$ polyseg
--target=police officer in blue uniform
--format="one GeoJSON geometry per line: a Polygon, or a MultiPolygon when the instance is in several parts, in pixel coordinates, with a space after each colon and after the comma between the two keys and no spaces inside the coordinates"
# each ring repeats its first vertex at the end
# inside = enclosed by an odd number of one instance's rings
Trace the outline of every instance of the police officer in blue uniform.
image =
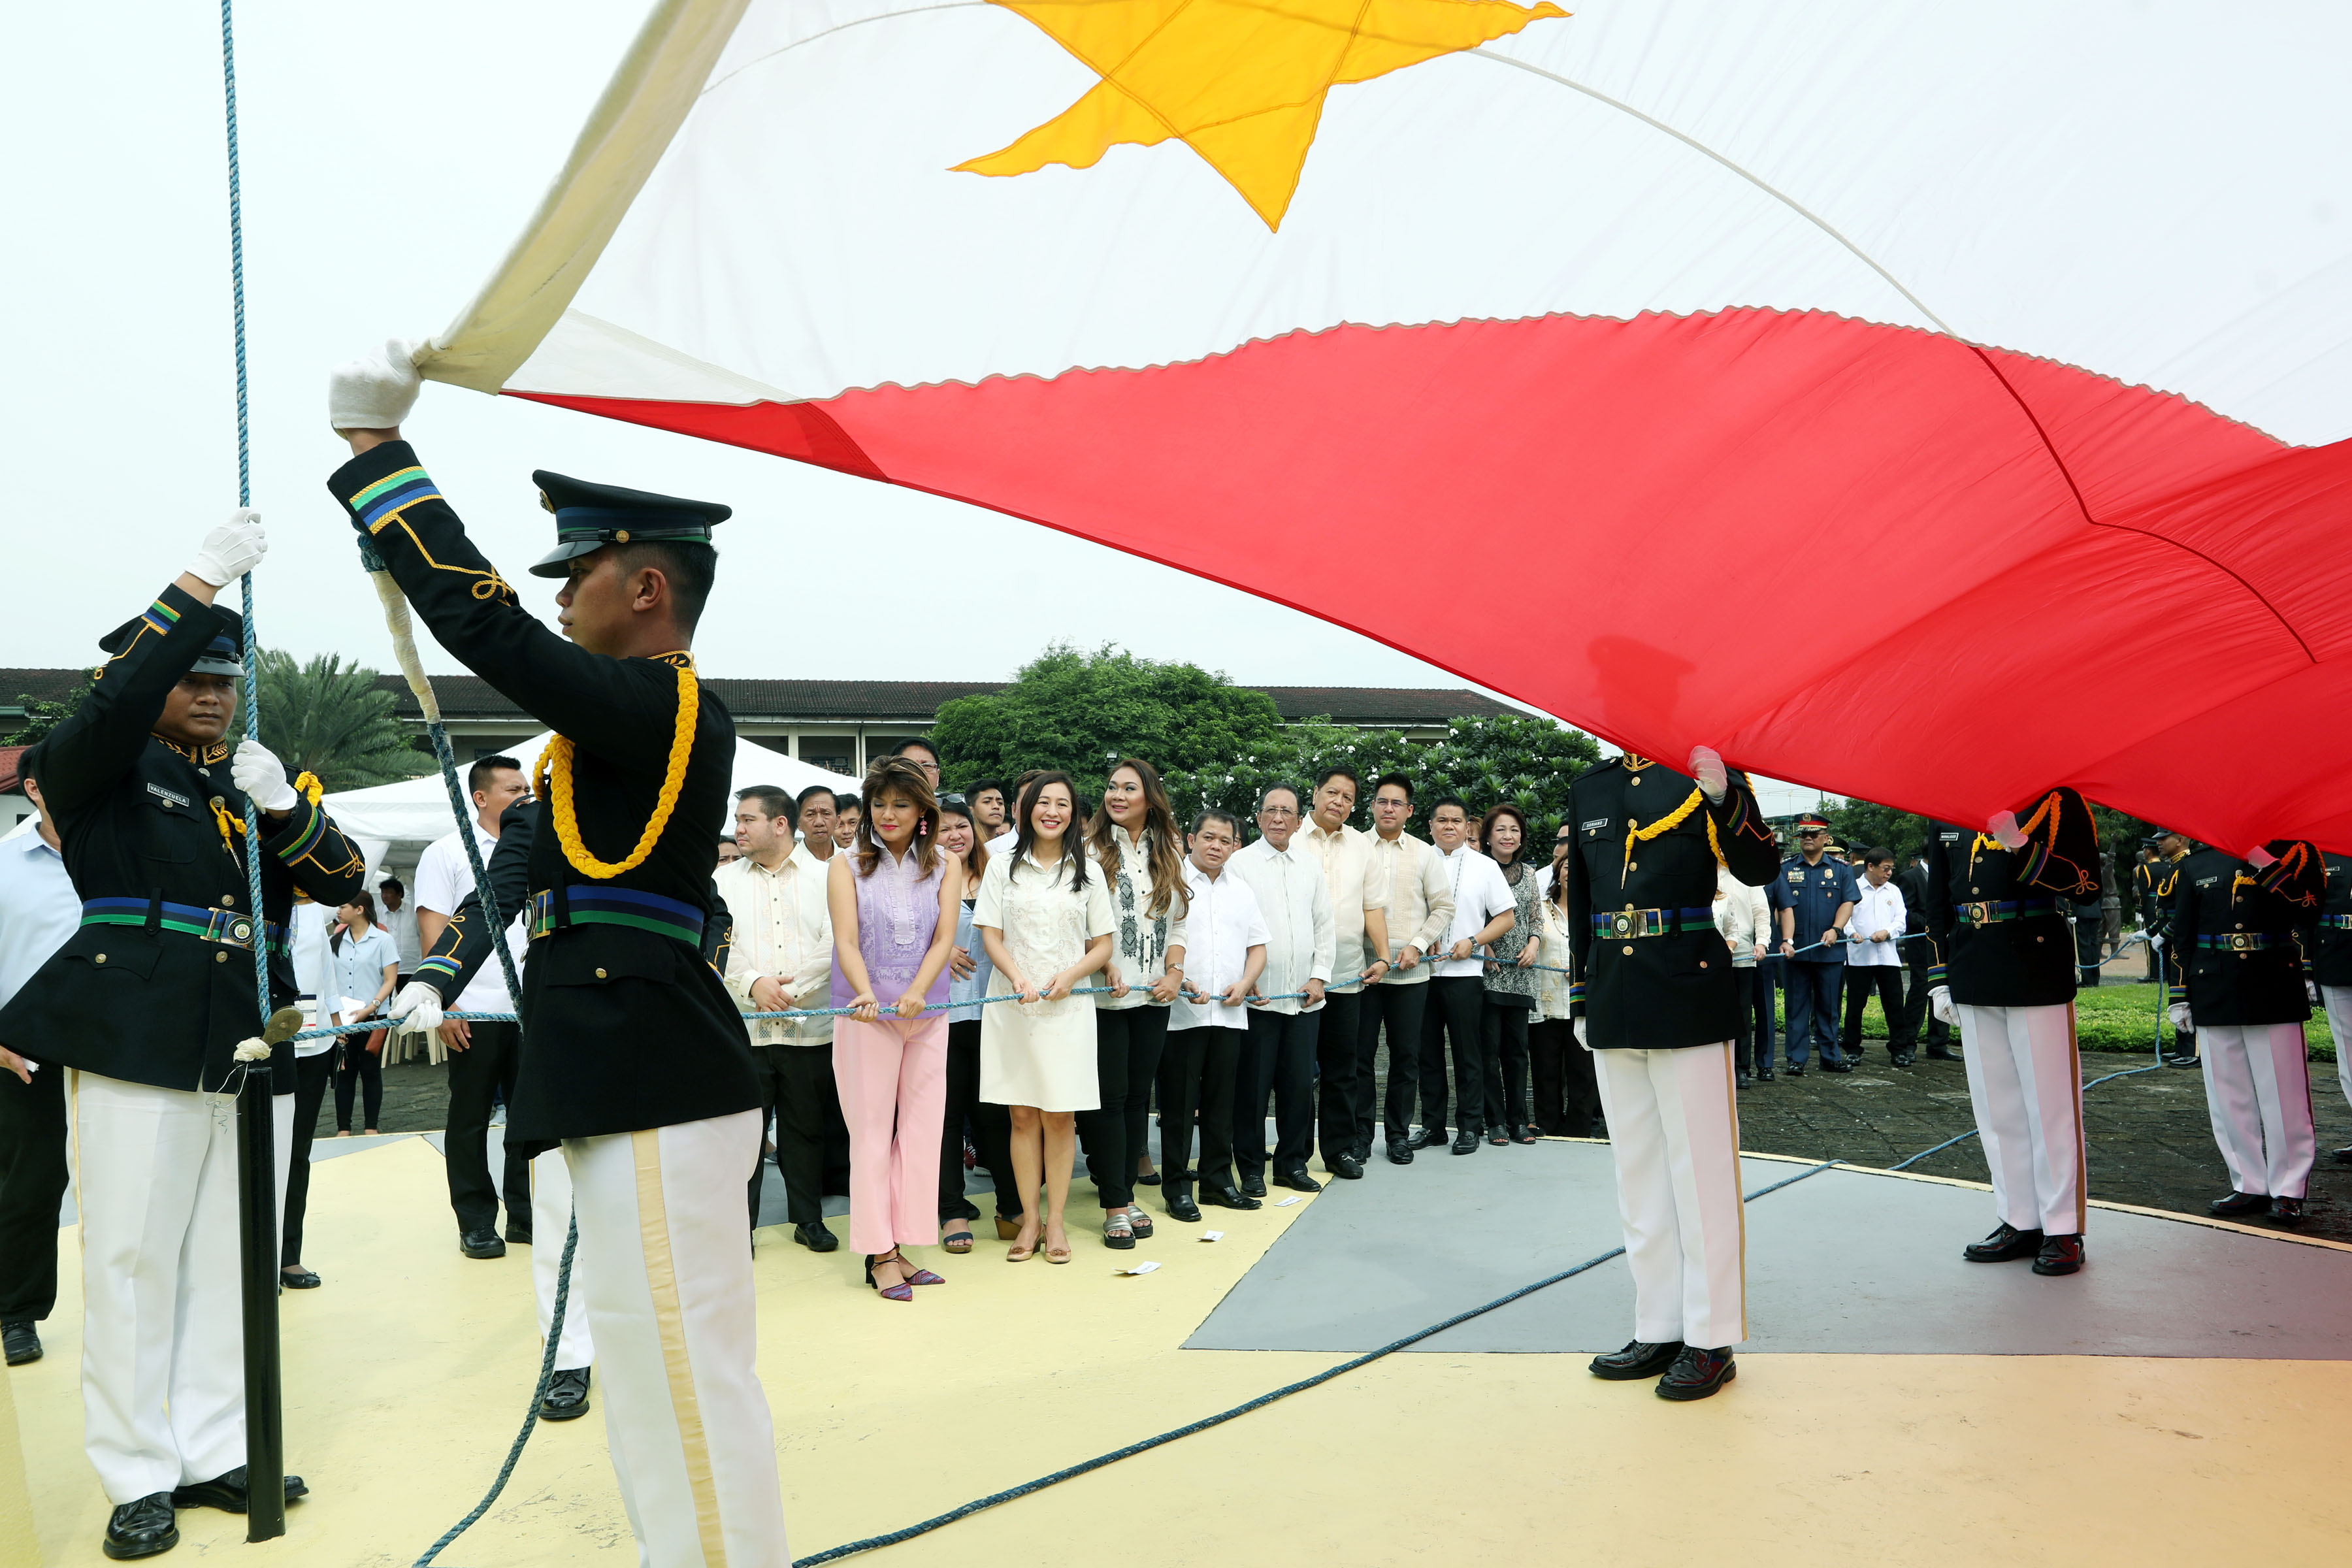
{"type": "Polygon", "coordinates": [[[1800,853],[1782,861],[1777,881],[1780,894],[1781,955],[1785,962],[1788,1005],[1788,1073],[1801,1078],[1813,1042],[1819,1040],[1822,1070],[1839,1074],[1853,1070],[1838,1046],[1839,1009],[1844,965],[1843,928],[1860,892],[1851,866],[1829,853],[1830,833],[1827,819],[1809,812],[1796,822],[1800,853]]]}

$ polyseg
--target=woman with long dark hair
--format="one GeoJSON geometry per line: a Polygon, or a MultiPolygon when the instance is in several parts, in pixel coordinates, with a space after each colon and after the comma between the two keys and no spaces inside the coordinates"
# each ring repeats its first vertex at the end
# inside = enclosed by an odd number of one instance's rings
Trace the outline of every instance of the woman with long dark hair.
{"type": "Polygon", "coordinates": [[[974,1244],[970,1224],[981,1215],[966,1194],[963,1152],[967,1121],[980,1163],[990,1173],[997,1193],[996,1226],[1001,1240],[1015,1237],[1024,1207],[1010,1162],[1010,1122],[1005,1108],[979,1099],[982,997],[990,994],[995,973],[972,923],[977,897],[990,858],[981,839],[984,826],[974,819],[976,808],[963,795],[950,794],[941,796],[939,839],[941,853],[962,863],[964,877],[950,968],[947,1079],[939,1187],[941,1245],[951,1254],[969,1254],[974,1244]]]}
{"type": "Polygon", "coordinates": [[[948,1023],[944,1011],[927,1010],[948,1001],[948,967],[961,898],[963,863],[939,851],[939,810],[925,769],[904,755],[874,763],[862,789],[864,808],[852,854],[837,856],[828,873],[827,897],[834,938],[831,1005],[854,1009],[835,1022],[833,1049],[835,1079],[851,1144],[850,1244],[866,1256],[866,1280],[887,1300],[910,1302],[913,1286],[944,1283],[942,1278],[903,1258],[902,1247],[932,1245],[945,1093],[948,1023]]]}
{"type": "Polygon", "coordinates": [[[1075,1113],[1099,1109],[1092,1008],[1070,993],[1108,960],[1115,924],[1104,879],[1090,872],[1076,824],[1076,790],[1067,773],[1050,772],[1034,778],[1021,793],[1011,851],[988,864],[974,910],[974,925],[1000,977],[999,994],[1010,991],[1020,999],[986,1007],[982,1036],[982,1099],[1009,1107],[1013,1167],[1025,1215],[1006,1258],[1024,1262],[1043,1247],[1051,1264],[1071,1260],[1065,1215],[1076,1150],[1075,1113]],[[1042,1180],[1046,1193],[1043,1223],[1033,1202],[1042,1180]]]}
{"type": "Polygon", "coordinates": [[[1095,816],[1087,845],[1108,889],[1117,928],[1102,982],[1109,990],[1094,997],[1100,1108],[1080,1118],[1079,1131],[1105,1214],[1105,1245],[1123,1250],[1152,1234],[1152,1224],[1134,1200],[1133,1187],[1147,1139],[1150,1099],[1164,1047],[1170,1005],[1175,999],[1183,971],[1167,967],[1167,952],[1184,944],[1185,887],[1182,868],[1182,839],[1160,776],[1150,763],[1132,758],[1120,760],[1108,774],[1101,809],[1095,816]]]}
{"type": "Polygon", "coordinates": [[[1533,1143],[1538,1135],[1530,1122],[1528,1099],[1529,1026],[1538,990],[1538,972],[1533,968],[1540,950],[1538,920],[1539,883],[1537,869],[1525,858],[1529,832],[1527,816],[1515,805],[1501,802],[1487,811],[1477,826],[1477,841],[1500,868],[1515,900],[1514,928],[1490,942],[1481,1015],[1485,1123],[1489,1144],[1533,1143]]]}
{"type": "MultiPolygon", "coordinates": [[[[1534,1095],[1532,1121],[1541,1135],[1584,1138],[1601,1135],[1601,1106],[1592,1054],[1575,1041],[1570,1016],[1572,952],[1563,856],[1555,865],[1550,889],[1538,907],[1541,951],[1538,959],[1542,1018],[1530,1028],[1530,1052],[1534,1095]]],[[[1566,853],[1575,853],[1571,842],[1566,853]]]]}

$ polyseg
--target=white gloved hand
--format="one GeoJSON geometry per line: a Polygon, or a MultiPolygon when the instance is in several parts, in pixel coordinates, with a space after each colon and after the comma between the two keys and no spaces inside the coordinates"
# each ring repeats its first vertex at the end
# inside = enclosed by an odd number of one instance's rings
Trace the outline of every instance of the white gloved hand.
{"type": "Polygon", "coordinates": [[[1578,1016],[1571,1021],[1575,1039],[1580,1047],[1590,1049],[1587,1044],[1587,1021],[1585,1017],[1578,1016]]]}
{"type": "Polygon", "coordinates": [[[413,359],[424,343],[398,338],[388,340],[381,355],[349,361],[336,366],[330,375],[329,398],[331,424],[339,434],[351,429],[388,429],[400,426],[412,410],[421,389],[421,378],[413,359]]]}
{"type": "Polygon", "coordinates": [[[215,589],[223,588],[257,566],[268,548],[257,510],[239,509],[231,512],[227,521],[211,531],[206,536],[188,573],[215,589]]]}
{"type": "Polygon", "coordinates": [[[2305,984],[2307,1003],[2311,1005],[2317,1006],[2322,1005],[2315,981],[2306,977],[2305,984]]]}
{"type": "Polygon", "coordinates": [[[2270,853],[2265,847],[2258,846],[2249,851],[2246,857],[2247,861],[2257,869],[2264,868],[2275,863],[2277,858],[2270,853]]]}
{"type": "Polygon", "coordinates": [[[249,737],[240,742],[232,760],[231,770],[233,783],[263,812],[280,813],[291,810],[299,799],[280,761],[257,740],[249,737]]]}
{"type": "Polygon", "coordinates": [[[1952,1002],[1948,986],[1937,985],[1931,988],[1929,1001],[1931,1011],[1936,1020],[1948,1026],[1957,1025],[1956,1009],[1952,1002]]]}
{"type": "Polygon", "coordinates": [[[2172,1003],[2168,1009],[2168,1017],[2174,1030],[2179,1033],[2194,1033],[2193,1017],[2190,1005],[2188,1002],[2172,1003]]]}
{"type": "Polygon", "coordinates": [[[1711,748],[1703,745],[1695,747],[1690,753],[1687,770],[1711,803],[1720,804],[1725,797],[1727,785],[1727,770],[1719,753],[1711,748]]]}
{"type": "Polygon", "coordinates": [[[436,988],[423,981],[413,981],[400,989],[390,1004],[388,1016],[401,1029],[428,1032],[439,1028],[442,1022],[443,999],[436,988]]]}
{"type": "Polygon", "coordinates": [[[1995,815],[1989,822],[1988,831],[2002,847],[2012,851],[2023,847],[2029,840],[2020,828],[2015,812],[2005,810],[1995,815]]]}

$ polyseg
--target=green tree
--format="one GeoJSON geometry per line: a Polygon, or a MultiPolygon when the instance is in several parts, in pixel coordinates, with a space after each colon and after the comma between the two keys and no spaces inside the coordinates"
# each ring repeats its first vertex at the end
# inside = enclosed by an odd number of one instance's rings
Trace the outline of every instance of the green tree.
{"type": "Polygon", "coordinates": [[[1823,810],[1838,843],[1853,851],[1882,846],[1895,852],[1899,861],[1927,843],[1930,824],[1927,817],[1851,796],[1841,805],[1823,810]]]}
{"type": "Polygon", "coordinates": [[[931,731],[947,777],[961,782],[987,776],[1007,779],[1030,768],[1067,771],[1087,795],[1099,795],[1109,766],[1122,754],[1147,758],[1163,772],[1198,772],[1272,748],[1284,730],[1273,699],[1192,664],[1145,659],[1108,644],[1090,654],[1056,643],[1023,668],[1011,685],[997,692],[957,700],[942,706],[931,731]]]}
{"type": "Polygon", "coordinates": [[[377,672],[325,654],[300,665],[284,651],[263,649],[257,654],[261,740],[291,769],[314,773],[329,792],[388,784],[434,772],[434,758],[415,749],[395,715],[394,695],[377,688],[377,672]]]}
{"type": "Polygon", "coordinates": [[[39,700],[27,694],[18,694],[17,703],[25,709],[25,724],[0,739],[0,744],[28,746],[41,740],[77,710],[92,690],[95,682],[87,678],[60,701],[39,700]]]}

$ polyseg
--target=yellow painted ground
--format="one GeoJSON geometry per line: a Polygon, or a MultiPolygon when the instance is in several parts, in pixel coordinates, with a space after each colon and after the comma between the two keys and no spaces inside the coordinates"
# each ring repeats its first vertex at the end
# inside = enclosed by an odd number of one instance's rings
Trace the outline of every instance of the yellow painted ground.
{"type": "MultiPolygon", "coordinates": [[[[1673,1407],[1639,1384],[1601,1384],[1566,1355],[1395,1356],[1234,1423],[871,1556],[876,1563],[1031,1564],[1139,1555],[1161,1565],[1451,1561],[1836,1564],[2333,1560],[2352,1533],[2336,1438],[2352,1398],[2352,1363],[2062,1358],[1742,1356],[1740,1380],[1718,1400],[1673,1407]]],[[[1228,1239],[1208,1246],[1171,1224],[1133,1254],[1110,1255],[1082,1227],[1072,1265],[1007,1264],[987,1222],[970,1258],[926,1258],[951,1281],[898,1307],[865,1290],[845,1251],[820,1259],[765,1231],[760,1257],[762,1372],[774,1406],[793,1549],[803,1554],[893,1528],[1231,1405],[1346,1358],[1307,1353],[1181,1352],[1179,1345],[1304,1205],[1210,1218],[1228,1239]],[[1115,1278],[1118,1258],[1163,1261],[1153,1276],[1115,1278]]],[[[457,1255],[437,1155],[414,1140],[320,1164],[311,1186],[311,1262],[328,1286],[284,1298],[291,1456],[314,1489],[282,1542],[245,1549],[239,1519],[191,1510],[174,1558],[376,1568],[409,1563],[480,1495],[518,1425],[537,1364],[526,1258],[476,1263],[457,1255]]],[[[457,1568],[635,1562],[594,1415],[540,1431],[499,1506],[445,1556],[457,1568]]],[[[70,1268],[44,1362],[10,1373],[47,1563],[95,1565],[107,1507],[79,1450],[78,1307],[70,1268]]]]}

